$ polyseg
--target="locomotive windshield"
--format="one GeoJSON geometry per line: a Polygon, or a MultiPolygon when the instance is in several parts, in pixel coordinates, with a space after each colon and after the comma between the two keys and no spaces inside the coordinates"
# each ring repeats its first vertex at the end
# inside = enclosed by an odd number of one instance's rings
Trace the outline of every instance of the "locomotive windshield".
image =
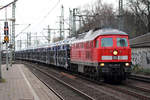
{"type": "Polygon", "coordinates": [[[125,38],[117,38],[117,46],[120,47],[127,47],[128,45],[127,39],[125,38]]]}
{"type": "Polygon", "coordinates": [[[111,38],[102,38],[101,41],[101,46],[104,47],[112,47],[113,45],[113,39],[111,38]]]}

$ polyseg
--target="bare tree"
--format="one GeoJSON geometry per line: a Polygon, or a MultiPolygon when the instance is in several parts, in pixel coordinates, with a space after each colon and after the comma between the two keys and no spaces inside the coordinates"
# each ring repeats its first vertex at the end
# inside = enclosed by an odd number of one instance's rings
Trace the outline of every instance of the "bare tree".
{"type": "Polygon", "coordinates": [[[116,28],[117,25],[116,24],[117,21],[116,20],[114,9],[112,5],[110,4],[103,4],[101,0],[96,0],[98,1],[94,3],[96,4],[90,5],[83,10],[82,13],[83,13],[87,16],[83,19],[85,20],[84,26],[79,29],[80,34],[83,31],[85,31],[96,28],[105,27],[105,26],[110,27],[116,28]]]}
{"type": "MultiPolygon", "coordinates": [[[[150,32],[150,0],[127,0],[128,2],[127,8],[125,9],[124,10],[124,30],[125,32],[129,33],[130,38],[131,38],[144,34],[148,32],[150,32]]],[[[83,26],[79,28],[78,32],[81,33],[84,31],[85,31],[96,28],[105,26],[108,27],[114,28],[118,28],[119,21],[117,16],[118,12],[117,11],[119,10],[115,10],[111,4],[106,4],[102,3],[102,0],[96,0],[98,1],[94,3],[96,4],[90,5],[89,5],[83,10],[82,11],[86,17],[84,17],[84,22],[83,26]]]]}
{"type": "Polygon", "coordinates": [[[136,16],[138,20],[140,20],[147,29],[147,32],[150,32],[150,0],[128,0],[128,5],[133,12],[136,16]]]}

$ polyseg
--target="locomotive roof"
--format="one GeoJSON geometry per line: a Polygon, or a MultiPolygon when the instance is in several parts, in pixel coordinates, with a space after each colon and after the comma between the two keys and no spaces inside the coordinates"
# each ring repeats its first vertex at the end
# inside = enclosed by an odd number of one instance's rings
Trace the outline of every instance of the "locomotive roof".
{"type": "Polygon", "coordinates": [[[78,38],[77,40],[72,43],[82,42],[94,40],[96,38],[101,35],[128,35],[128,34],[119,30],[115,29],[101,29],[94,31],[95,30],[91,30],[85,33],[83,33],[83,36],[78,38]]]}

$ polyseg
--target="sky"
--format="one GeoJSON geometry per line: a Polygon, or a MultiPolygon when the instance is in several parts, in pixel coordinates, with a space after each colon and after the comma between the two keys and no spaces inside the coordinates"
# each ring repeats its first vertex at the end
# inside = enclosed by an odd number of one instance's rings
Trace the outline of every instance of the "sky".
{"type": "MultiPolygon", "coordinates": [[[[47,28],[47,25],[50,25],[50,28],[58,28],[58,23],[59,19],[58,15],[59,17],[61,13],[61,5],[65,6],[64,7],[65,17],[66,20],[69,16],[69,8],[74,9],[72,8],[84,7],[85,5],[94,3],[97,0],[18,0],[16,4],[16,24],[19,24],[17,25],[16,26],[16,34],[18,34],[24,30],[23,32],[31,32],[33,33],[38,32],[39,35],[44,35],[39,33],[43,32],[47,32],[42,29],[47,28]],[[30,23],[30,27],[29,25],[30,23]],[[27,27],[29,28],[26,28],[27,27]]],[[[116,8],[118,4],[118,0],[103,0],[103,2],[111,4],[113,4],[116,8]]],[[[14,0],[0,0],[0,6],[3,6],[14,0]]],[[[7,8],[7,18],[11,18],[11,6],[7,8]]],[[[5,9],[0,11],[0,15],[1,15],[0,19],[4,19],[5,17],[5,11],[6,11],[5,9]]],[[[0,21],[0,30],[2,33],[3,29],[3,23],[4,22],[0,21]]],[[[16,40],[25,37],[25,35],[19,35],[16,40]]]]}
{"type": "Polygon", "coordinates": [[[87,3],[95,0],[82,0],[82,3],[81,2],[81,0],[30,0],[30,2],[26,2],[26,0],[21,0],[17,2],[17,8],[20,8],[15,12],[19,15],[17,16],[21,19],[18,19],[18,22],[27,23],[27,24],[31,24],[30,28],[28,29],[32,28],[34,32],[35,31],[39,31],[42,29],[40,28],[37,29],[38,26],[39,28],[39,26],[44,28],[44,26],[48,25],[48,24],[53,27],[56,22],[58,22],[58,18],[60,18],[57,16],[60,16],[61,5],[63,5],[64,6],[65,16],[66,17],[70,15],[67,13],[69,10],[69,8],[74,8],[80,6],[82,5],[80,4],[86,4],[87,3]],[[23,15],[22,13],[23,11],[23,15]]]}
{"type": "MultiPolygon", "coordinates": [[[[69,12],[69,8],[73,9],[71,8],[81,7],[87,4],[90,4],[96,1],[97,0],[18,0],[16,8],[16,23],[21,24],[31,24],[31,25],[28,30],[30,31],[31,29],[34,33],[36,31],[40,31],[49,24],[50,26],[55,27],[56,23],[57,22],[60,15],[61,5],[65,6],[64,7],[65,17],[66,19],[69,15],[68,10],[69,12]]],[[[111,1],[113,3],[112,1],[117,1],[115,0],[102,0],[106,2],[111,1]]],[[[25,27],[24,25],[23,27],[25,27]]]]}

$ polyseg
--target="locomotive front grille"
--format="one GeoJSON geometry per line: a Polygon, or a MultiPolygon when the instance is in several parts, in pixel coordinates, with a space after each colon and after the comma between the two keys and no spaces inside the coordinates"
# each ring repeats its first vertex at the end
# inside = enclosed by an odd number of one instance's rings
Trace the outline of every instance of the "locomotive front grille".
{"type": "Polygon", "coordinates": [[[102,68],[102,72],[105,72],[110,73],[108,72],[115,73],[121,71],[124,67],[122,63],[105,63],[105,66],[102,68]]]}
{"type": "Polygon", "coordinates": [[[112,73],[116,73],[120,72],[123,68],[122,69],[121,64],[108,64],[108,67],[112,73]]]}
{"type": "Polygon", "coordinates": [[[108,64],[108,67],[120,67],[122,65],[120,64],[108,64]]]}

